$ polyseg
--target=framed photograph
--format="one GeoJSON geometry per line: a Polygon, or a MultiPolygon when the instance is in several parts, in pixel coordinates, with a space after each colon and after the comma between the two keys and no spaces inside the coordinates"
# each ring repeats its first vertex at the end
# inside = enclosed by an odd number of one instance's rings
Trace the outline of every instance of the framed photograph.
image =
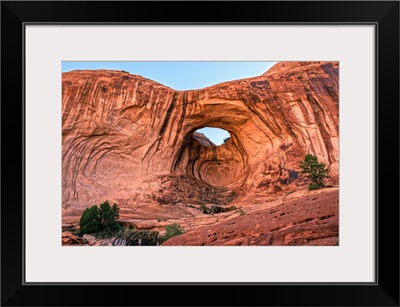
{"type": "Polygon", "coordinates": [[[119,2],[3,1],[1,7],[2,204],[1,209],[1,306],[212,306],[399,306],[399,151],[399,1],[293,1],[222,2],[125,1],[119,2]]]}

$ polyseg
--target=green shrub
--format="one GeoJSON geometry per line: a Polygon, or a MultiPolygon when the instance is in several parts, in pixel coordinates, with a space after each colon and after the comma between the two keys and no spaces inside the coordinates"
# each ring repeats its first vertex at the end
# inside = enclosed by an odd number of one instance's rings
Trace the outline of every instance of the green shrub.
{"type": "Polygon", "coordinates": [[[81,236],[84,234],[97,234],[102,237],[109,237],[115,234],[115,232],[121,229],[121,225],[118,223],[119,215],[119,207],[115,204],[111,207],[108,201],[103,202],[105,203],[100,204],[100,208],[94,204],[91,208],[86,208],[81,217],[79,225],[80,225],[79,234],[81,236]]]}
{"type": "Polygon", "coordinates": [[[96,237],[101,239],[105,238],[109,238],[114,237],[117,233],[118,231],[115,229],[110,228],[106,227],[108,228],[104,228],[96,233],[95,234],[96,237]]]}
{"type": "Polygon", "coordinates": [[[233,206],[227,207],[215,206],[211,206],[211,208],[209,208],[203,204],[202,204],[199,209],[202,213],[207,214],[214,214],[219,213],[232,211],[237,209],[237,207],[233,206]]]}
{"type": "Polygon", "coordinates": [[[308,189],[311,191],[312,190],[317,190],[321,187],[317,184],[311,183],[308,185],[308,189]]]}
{"type": "Polygon", "coordinates": [[[180,235],[184,233],[183,229],[181,228],[179,224],[174,223],[165,227],[166,231],[164,236],[163,237],[163,241],[165,241],[175,236],[180,235]]]}
{"type": "Polygon", "coordinates": [[[202,204],[199,209],[202,213],[206,214],[210,214],[212,213],[211,209],[206,206],[203,204],[202,204]]]}
{"type": "Polygon", "coordinates": [[[108,201],[103,202],[105,203],[100,204],[99,214],[100,222],[102,227],[107,229],[108,228],[114,230],[118,229],[121,227],[120,226],[117,221],[118,221],[119,217],[119,207],[115,204],[111,207],[108,201]]]}
{"type": "Polygon", "coordinates": [[[328,169],[325,168],[325,164],[323,163],[319,163],[317,157],[310,154],[307,154],[304,159],[304,160],[300,162],[300,166],[302,169],[302,173],[306,174],[307,178],[311,180],[311,182],[308,187],[309,190],[316,190],[321,188],[325,186],[323,180],[330,177],[326,174],[328,173],[328,169]]]}
{"type": "Polygon", "coordinates": [[[100,225],[100,220],[98,212],[98,208],[97,206],[93,206],[89,208],[86,208],[81,217],[79,225],[80,225],[79,235],[81,236],[84,234],[91,233],[95,233],[99,231],[101,224],[100,225]]]}

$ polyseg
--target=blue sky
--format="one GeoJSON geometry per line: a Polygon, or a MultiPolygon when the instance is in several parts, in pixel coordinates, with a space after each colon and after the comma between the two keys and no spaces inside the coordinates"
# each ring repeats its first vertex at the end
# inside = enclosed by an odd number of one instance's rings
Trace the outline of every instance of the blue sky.
{"type": "MultiPolygon", "coordinates": [[[[122,70],[150,79],[177,90],[182,90],[199,89],[222,82],[257,76],[261,75],[277,62],[263,62],[247,61],[243,62],[233,61],[191,61],[143,61],[139,62],[105,61],[62,61],[62,72],[66,72],[78,69],[83,70],[105,69],[122,70]]],[[[211,129],[200,131],[213,141],[217,145],[221,144],[223,139],[230,134],[221,134],[220,130],[211,129]]]]}
{"type": "Polygon", "coordinates": [[[217,145],[221,145],[222,144],[224,139],[231,136],[230,135],[228,131],[222,129],[209,127],[205,127],[205,128],[198,129],[196,132],[202,133],[210,139],[213,143],[217,145]]]}
{"type": "Polygon", "coordinates": [[[91,70],[96,69],[109,69],[122,70],[148,78],[177,90],[183,90],[198,89],[213,85],[221,82],[234,80],[243,78],[260,76],[277,62],[206,62],[204,61],[190,62],[183,61],[179,62],[168,61],[130,62],[121,62],[117,61],[113,62],[78,62],[62,61],[62,72],[65,72],[77,69],[87,69],[91,70]]]}

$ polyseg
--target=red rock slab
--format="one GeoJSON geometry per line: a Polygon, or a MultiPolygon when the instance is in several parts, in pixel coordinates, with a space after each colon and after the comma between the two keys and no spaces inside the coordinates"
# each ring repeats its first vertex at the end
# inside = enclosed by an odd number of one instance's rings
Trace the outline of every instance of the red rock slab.
{"type": "Polygon", "coordinates": [[[339,244],[339,205],[338,190],[334,188],[333,192],[328,190],[317,194],[287,202],[269,209],[257,211],[222,222],[213,226],[202,227],[178,236],[173,237],[162,244],[164,246],[216,246],[220,245],[227,246],[256,246],[260,245],[267,246],[292,246],[315,245],[331,246],[339,244]]]}

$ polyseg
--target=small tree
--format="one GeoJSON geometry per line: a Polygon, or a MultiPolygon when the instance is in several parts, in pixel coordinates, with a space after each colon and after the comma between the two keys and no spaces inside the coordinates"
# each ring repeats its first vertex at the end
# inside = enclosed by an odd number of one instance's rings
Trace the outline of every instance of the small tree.
{"type": "Polygon", "coordinates": [[[99,231],[101,225],[99,216],[98,212],[98,208],[95,204],[94,206],[85,209],[80,219],[80,223],[79,235],[82,236],[83,234],[90,233],[95,233],[99,231]]]}
{"type": "Polygon", "coordinates": [[[101,232],[110,235],[121,228],[120,224],[118,223],[119,215],[119,207],[115,204],[111,207],[108,201],[106,201],[98,206],[94,205],[90,208],[86,208],[82,215],[80,219],[80,226],[79,235],[100,233],[101,232]]]}
{"type": "Polygon", "coordinates": [[[114,203],[112,207],[110,205],[107,199],[104,203],[100,204],[99,215],[100,221],[103,228],[109,228],[114,230],[118,228],[119,226],[118,222],[117,222],[119,218],[119,207],[114,203]]]}
{"type": "Polygon", "coordinates": [[[181,228],[179,224],[173,223],[175,224],[173,224],[166,226],[166,232],[164,236],[163,237],[163,241],[165,241],[173,237],[184,233],[183,229],[181,228]]]}
{"type": "Polygon", "coordinates": [[[313,155],[309,154],[307,154],[304,159],[304,160],[300,162],[300,166],[302,169],[302,173],[306,174],[307,178],[311,180],[311,182],[308,187],[309,190],[316,190],[321,188],[325,186],[323,180],[330,177],[326,174],[328,173],[328,169],[325,168],[325,164],[323,163],[319,163],[317,157],[313,155]]]}

